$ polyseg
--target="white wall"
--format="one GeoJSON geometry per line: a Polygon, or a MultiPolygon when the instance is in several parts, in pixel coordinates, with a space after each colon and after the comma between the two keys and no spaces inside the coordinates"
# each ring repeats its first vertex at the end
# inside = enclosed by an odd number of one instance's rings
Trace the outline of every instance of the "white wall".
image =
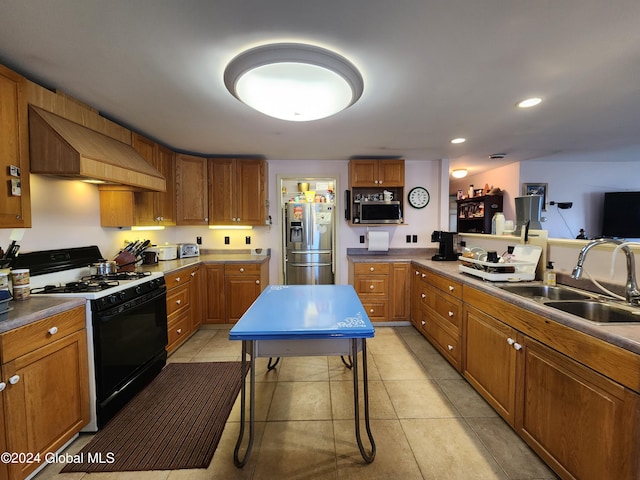
{"type": "Polygon", "coordinates": [[[556,161],[540,160],[531,160],[521,163],[520,178],[522,183],[532,183],[543,182],[548,184],[547,201],[574,202],[571,209],[561,210],[554,206],[547,206],[547,211],[542,213],[546,220],[542,225],[549,233],[549,237],[566,238],[575,238],[583,227],[589,238],[596,238],[600,235],[603,195],[606,191],[640,190],[640,170],[637,161],[611,161],[607,155],[598,154],[602,161],[593,161],[594,154],[579,156],[563,156],[556,161]]]}
{"type": "MultiPolygon", "coordinates": [[[[347,283],[346,248],[365,248],[366,244],[359,244],[359,237],[366,234],[367,227],[350,227],[344,218],[344,190],[348,188],[348,161],[298,161],[268,160],[268,184],[270,211],[273,223],[271,227],[262,227],[249,230],[214,230],[197,226],[169,227],[162,231],[133,232],[128,229],[106,228],[100,226],[99,211],[99,195],[97,186],[82,182],[31,174],[32,218],[32,228],[25,229],[23,238],[19,243],[22,252],[92,245],[97,245],[106,258],[113,258],[126,241],[149,239],[155,244],[183,242],[195,242],[198,236],[202,237],[202,249],[224,249],[271,248],[270,283],[281,283],[282,254],[281,249],[281,220],[278,208],[280,188],[277,182],[278,175],[332,177],[337,178],[336,195],[338,216],[337,239],[337,262],[336,283],[347,283]],[[224,245],[224,236],[230,236],[230,245],[224,245]],[[251,245],[245,243],[245,236],[251,236],[251,245]]],[[[420,161],[405,161],[406,181],[405,194],[414,186],[424,186],[431,193],[431,201],[425,209],[415,210],[405,205],[405,225],[380,228],[390,231],[390,248],[419,247],[423,248],[433,246],[430,241],[431,232],[438,229],[441,221],[441,197],[446,197],[446,192],[442,193],[440,162],[420,161]],[[418,235],[418,243],[406,244],[405,235],[418,235]]],[[[5,249],[10,243],[11,229],[0,229],[0,245],[5,249]]]]}

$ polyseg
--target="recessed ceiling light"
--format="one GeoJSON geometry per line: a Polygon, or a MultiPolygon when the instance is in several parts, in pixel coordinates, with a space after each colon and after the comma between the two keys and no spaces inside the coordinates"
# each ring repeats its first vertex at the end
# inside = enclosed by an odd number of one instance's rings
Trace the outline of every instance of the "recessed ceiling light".
{"type": "Polygon", "coordinates": [[[517,107],[522,108],[529,108],[537,105],[541,103],[542,99],[538,97],[533,97],[521,101],[517,103],[517,107]]]}
{"type": "Polygon", "coordinates": [[[231,94],[244,103],[260,112],[273,117],[290,121],[307,121],[321,119],[335,114],[349,107],[359,99],[363,92],[363,79],[356,67],[347,59],[329,50],[311,45],[290,43],[264,45],[248,50],[235,57],[227,66],[224,73],[224,82],[231,94]]]}
{"type": "Polygon", "coordinates": [[[452,172],[452,176],[455,178],[464,178],[467,174],[468,173],[466,169],[454,169],[452,172]]]}
{"type": "Polygon", "coordinates": [[[451,140],[452,145],[453,144],[458,144],[463,143],[467,140],[465,138],[459,137],[451,140]]]}

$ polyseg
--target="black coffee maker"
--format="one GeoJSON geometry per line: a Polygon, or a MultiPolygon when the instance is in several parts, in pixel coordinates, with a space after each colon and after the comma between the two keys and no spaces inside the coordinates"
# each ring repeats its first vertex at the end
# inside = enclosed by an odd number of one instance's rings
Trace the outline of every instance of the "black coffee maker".
{"type": "Polygon", "coordinates": [[[455,252],[455,239],[456,233],[452,232],[438,231],[433,231],[431,238],[431,242],[439,242],[439,246],[438,253],[432,257],[432,260],[439,261],[456,261],[460,255],[455,252]]]}

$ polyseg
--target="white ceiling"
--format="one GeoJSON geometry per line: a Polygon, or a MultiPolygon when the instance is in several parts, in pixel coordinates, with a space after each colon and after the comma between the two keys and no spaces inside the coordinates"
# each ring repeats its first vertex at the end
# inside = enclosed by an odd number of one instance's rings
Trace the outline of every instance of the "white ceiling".
{"type": "Polygon", "coordinates": [[[103,114],[178,150],[207,154],[261,154],[272,159],[344,159],[354,156],[397,156],[418,160],[451,159],[451,167],[468,166],[473,173],[488,167],[516,161],[589,151],[623,151],[630,160],[640,152],[640,1],[631,0],[326,0],[319,2],[293,0],[0,0],[0,62],[44,85],[61,90],[99,109],[103,114]],[[327,119],[303,123],[290,123],[267,117],[246,107],[227,92],[221,79],[226,63],[245,48],[280,41],[305,42],[333,49],[350,59],[360,69],[366,83],[362,98],[349,109],[327,119]],[[516,110],[515,102],[533,95],[544,98],[542,105],[530,110],[516,110]],[[506,153],[508,158],[498,164],[488,158],[493,153],[506,153]],[[449,140],[460,135],[469,139],[463,145],[450,145],[449,140]]]}

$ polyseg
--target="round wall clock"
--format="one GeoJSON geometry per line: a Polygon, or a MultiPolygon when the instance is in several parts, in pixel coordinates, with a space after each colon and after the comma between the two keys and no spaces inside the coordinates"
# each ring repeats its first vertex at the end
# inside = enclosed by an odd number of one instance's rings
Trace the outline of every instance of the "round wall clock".
{"type": "Polygon", "coordinates": [[[420,209],[426,207],[430,200],[430,195],[428,191],[423,187],[418,186],[411,189],[408,194],[408,200],[410,205],[414,208],[420,209]]]}

